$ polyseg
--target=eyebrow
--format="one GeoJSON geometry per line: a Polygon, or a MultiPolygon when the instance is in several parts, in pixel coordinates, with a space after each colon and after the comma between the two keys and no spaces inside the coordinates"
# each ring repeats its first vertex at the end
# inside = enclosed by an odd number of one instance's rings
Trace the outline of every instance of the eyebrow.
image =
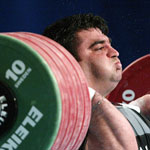
{"type": "MultiPolygon", "coordinates": [[[[102,44],[105,43],[105,40],[99,40],[101,41],[96,41],[89,46],[89,48],[91,48],[96,45],[98,44],[102,44]]],[[[112,39],[110,37],[109,40],[110,44],[112,41],[112,39]]]]}

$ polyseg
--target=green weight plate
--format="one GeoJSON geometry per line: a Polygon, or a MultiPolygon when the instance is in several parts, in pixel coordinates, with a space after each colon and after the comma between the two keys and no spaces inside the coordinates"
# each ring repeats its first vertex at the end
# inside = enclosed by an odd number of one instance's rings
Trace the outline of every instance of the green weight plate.
{"type": "MultiPolygon", "coordinates": [[[[16,120],[13,125],[6,130],[3,135],[0,135],[1,140],[0,143],[0,149],[12,149],[24,150],[28,149],[45,150],[50,150],[57,136],[60,124],[61,118],[61,97],[59,87],[54,75],[47,63],[35,50],[28,45],[21,41],[11,37],[4,35],[0,35],[0,69],[0,77],[1,85],[4,89],[8,89],[8,93],[13,93],[12,96],[16,101],[14,104],[16,111],[12,112],[12,113],[16,112],[16,116],[12,114],[16,120]]],[[[1,96],[7,97],[3,92],[0,96],[0,101],[3,97],[1,96]]]]}

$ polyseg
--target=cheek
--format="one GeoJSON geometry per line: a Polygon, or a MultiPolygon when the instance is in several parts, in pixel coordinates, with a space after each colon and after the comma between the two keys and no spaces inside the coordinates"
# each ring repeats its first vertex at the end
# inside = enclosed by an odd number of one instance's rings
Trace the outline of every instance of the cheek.
{"type": "Polygon", "coordinates": [[[104,52],[100,52],[98,55],[98,51],[96,54],[90,55],[90,57],[88,59],[90,65],[92,70],[94,69],[96,73],[96,70],[98,72],[102,72],[106,73],[107,71],[109,71],[107,72],[112,71],[112,62],[110,62],[110,60],[106,55],[104,52]]]}
{"type": "Polygon", "coordinates": [[[106,56],[100,55],[95,56],[97,57],[91,57],[89,61],[90,63],[91,61],[91,64],[97,68],[100,68],[98,69],[102,68],[106,68],[110,66],[109,61],[106,56]]]}
{"type": "Polygon", "coordinates": [[[99,77],[106,76],[106,74],[107,74],[109,69],[106,67],[107,65],[101,61],[97,62],[96,60],[96,62],[92,62],[90,65],[90,68],[92,73],[95,77],[99,77]]]}
{"type": "Polygon", "coordinates": [[[107,59],[99,59],[101,60],[96,60],[91,63],[91,67],[92,71],[95,75],[101,77],[99,76],[103,77],[101,76],[105,77],[108,76],[112,74],[113,70],[112,64],[110,63],[109,62],[107,59]]]}

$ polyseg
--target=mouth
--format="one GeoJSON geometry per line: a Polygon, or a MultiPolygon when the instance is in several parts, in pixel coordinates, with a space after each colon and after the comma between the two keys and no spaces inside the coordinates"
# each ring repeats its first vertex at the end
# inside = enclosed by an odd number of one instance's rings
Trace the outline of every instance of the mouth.
{"type": "Polygon", "coordinates": [[[117,70],[122,70],[122,65],[120,61],[117,61],[115,64],[117,70]]]}

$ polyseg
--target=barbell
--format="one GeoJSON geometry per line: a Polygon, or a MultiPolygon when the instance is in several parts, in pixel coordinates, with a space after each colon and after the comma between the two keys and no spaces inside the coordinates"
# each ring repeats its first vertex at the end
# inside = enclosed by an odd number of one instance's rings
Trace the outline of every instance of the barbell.
{"type": "MultiPolygon", "coordinates": [[[[0,150],[24,150],[28,149],[35,150],[77,150],[82,143],[86,135],[89,125],[91,113],[91,102],[86,79],[82,70],[79,65],[69,52],[59,44],[48,38],[38,34],[26,32],[12,32],[8,33],[1,33],[0,36],[0,139],[0,150]]],[[[113,102],[129,102],[119,98],[123,95],[131,101],[138,96],[150,90],[148,84],[150,83],[145,81],[149,79],[149,75],[150,69],[148,68],[150,61],[150,55],[146,55],[130,65],[123,71],[123,78],[117,88],[107,97],[113,102]],[[142,78],[141,83],[144,81],[144,92],[141,84],[137,84],[137,79],[142,78]],[[132,94],[127,92],[132,91],[134,92],[134,98],[132,94]]]]}

